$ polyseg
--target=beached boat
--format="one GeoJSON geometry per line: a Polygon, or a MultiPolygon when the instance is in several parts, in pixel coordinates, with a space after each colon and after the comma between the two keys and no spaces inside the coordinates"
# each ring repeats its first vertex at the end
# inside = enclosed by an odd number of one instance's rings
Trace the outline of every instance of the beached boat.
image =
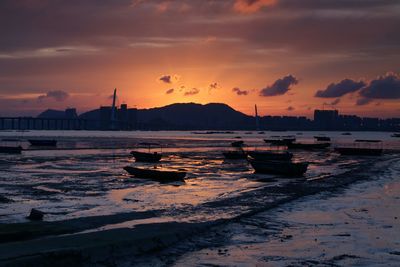
{"type": "Polygon", "coordinates": [[[233,147],[234,147],[238,148],[243,146],[244,145],[244,141],[234,141],[236,142],[232,142],[231,145],[233,147]]]}
{"type": "Polygon", "coordinates": [[[247,158],[247,154],[243,151],[237,150],[239,151],[227,151],[222,153],[226,159],[245,159],[247,158]]]}
{"type": "Polygon", "coordinates": [[[50,146],[55,147],[57,144],[57,140],[53,140],[37,139],[29,139],[28,142],[33,146],[48,146],[48,147],[50,146]]]}
{"type": "Polygon", "coordinates": [[[162,154],[157,152],[150,152],[153,146],[154,147],[160,147],[161,150],[161,145],[157,143],[154,143],[144,142],[137,145],[142,146],[143,146],[147,148],[148,150],[148,152],[136,151],[131,151],[130,153],[135,159],[135,161],[140,162],[157,162],[161,160],[162,156],[162,154]]]}
{"type": "Polygon", "coordinates": [[[330,143],[290,143],[287,145],[289,149],[293,149],[310,150],[314,150],[325,149],[329,147],[330,145],[330,143]]]}
{"type": "Polygon", "coordinates": [[[314,137],[316,140],[317,141],[330,142],[331,140],[331,138],[326,136],[314,136],[314,137]]]}
{"type": "Polygon", "coordinates": [[[150,153],[135,151],[131,151],[130,153],[135,159],[135,161],[140,162],[157,162],[161,160],[163,154],[155,152],[151,153],[150,153]]]}
{"type": "Polygon", "coordinates": [[[162,182],[180,181],[184,181],[184,177],[186,176],[186,172],[180,171],[160,170],[162,169],[140,168],[128,166],[127,166],[123,168],[126,171],[131,175],[132,175],[138,178],[142,178],[156,180],[162,182]]]}
{"type": "Polygon", "coordinates": [[[0,146],[0,153],[11,154],[20,154],[22,151],[22,147],[20,146],[0,146]]]}
{"type": "Polygon", "coordinates": [[[382,155],[383,151],[383,149],[381,148],[364,148],[346,147],[336,147],[334,150],[342,155],[358,155],[375,156],[382,155]]]}
{"type": "Polygon", "coordinates": [[[289,161],[292,159],[293,155],[293,154],[287,151],[248,151],[247,154],[252,158],[256,160],[278,160],[289,161]]]}
{"type": "Polygon", "coordinates": [[[342,155],[354,155],[363,156],[361,155],[368,156],[378,156],[383,154],[382,140],[367,140],[359,139],[355,141],[353,145],[343,146],[339,146],[334,149],[334,150],[342,155]]]}
{"type": "Polygon", "coordinates": [[[249,162],[254,169],[256,173],[267,174],[279,174],[287,176],[301,176],[306,172],[308,167],[308,163],[296,163],[289,161],[273,161],[275,160],[267,161],[261,161],[257,160],[249,159],[249,162]]]}

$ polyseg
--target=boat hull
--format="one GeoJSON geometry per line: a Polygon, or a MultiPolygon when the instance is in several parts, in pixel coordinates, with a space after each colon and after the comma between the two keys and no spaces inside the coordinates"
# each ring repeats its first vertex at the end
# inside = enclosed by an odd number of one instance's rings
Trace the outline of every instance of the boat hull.
{"type": "Polygon", "coordinates": [[[334,150],[342,155],[358,155],[373,156],[377,156],[382,155],[383,151],[383,149],[381,148],[356,148],[342,147],[338,147],[334,150]]]}
{"type": "Polygon", "coordinates": [[[135,161],[140,162],[157,162],[161,160],[162,156],[162,154],[158,153],[149,153],[134,151],[133,150],[130,154],[135,158],[135,161]]]}
{"type": "Polygon", "coordinates": [[[50,146],[55,147],[57,145],[57,141],[55,140],[37,140],[31,139],[33,140],[28,140],[29,143],[33,146],[50,146]]]}
{"type": "Polygon", "coordinates": [[[224,152],[222,153],[226,159],[246,159],[247,157],[247,155],[245,153],[241,152],[224,152]]]}
{"type": "Polygon", "coordinates": [[[278,174],[291,177],[298,177],[302,176],[306,172],[308,167],[308,163],[297,163],[282,161],[265,161],[249,160],[249,161],[251,165],[254,169],[256,173],[267,174],[278,174]]]}
{"type": "Polygon", "coordinates": [[[291,149],[311,150],[315,150],[324,149],[328,148],[330,145],[330,143],[320,143],[310,144],[294,143],[290,143],[289,145],[288,143],[288,148],[291,149]]]}
{"type": "Polygon", "coordinates": [[[184,177],[186,176],[186,172],[176,171],[163,171],[155,169],[146,169],[127,166],[128,167],[124,167],[124,170],[128,172],[129,174],[139,178],[149,179],[158,181],[163,182],[180,181],[184,181],[184,177]]]}
{"type": "Polygon", "coordinates": [[[250,157],[256,160],[276,160],[289,161],[292,159],[293,155],[292,153],[288,152],[281,153],[265,151],[249,151],[251,152],[247,152],[250,157]]]}
{"type": "Polygon", "coordinates": [[[21,154],[22,150],[22,147],[20,146],[15,146],[17,147],[11,146],[0,146],[0,153],[7,154],[21,154]]]}

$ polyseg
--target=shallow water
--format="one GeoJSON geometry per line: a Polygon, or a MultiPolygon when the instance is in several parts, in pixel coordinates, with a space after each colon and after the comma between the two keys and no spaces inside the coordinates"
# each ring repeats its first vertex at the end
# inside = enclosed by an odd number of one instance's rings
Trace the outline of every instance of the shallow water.
{"type": "MultiPolygon", "coordinates": [[[[29,137],[50,137],[58,140],[58,149],[40,149],[28,146],[26,142],[19,143],[27,149],[22,155],[0,155],[0,194],[12,200],[12,203],[0,204],[0,222],[14,222],[23,221],[31,208],[37,208],[47,213],[46,220],[60,220],[85,216],[152,210],[161,210],[163,217],[173,216],[178,220],[208,220],[236,216],[251,209],[253,206],[268,198],[258,199],[258,194],[253,194],[256,199],[252,199],[251,192],[270,186],[290,182],[290,179],[277,179],[272,175],[255,175],[249,165],[243,160],[224,160],[221,151],[230,149],[229,144],[239,136],[248,144],[248,149],[266,149],[263,139],[273,135],[296,135],[290,132],[267,132],[262,135],[255,133],[250,135],[242,132],[227,134],[200,135],[189,132],[115,132],[55,131],[30,131],[28,132],[0,132],[0,137],[18,136],[23,140],[29,137]],[[158,182],[132,178],[122,168],[128,165],[150,166],[145,164],[135,163],[129,152],[136,144],[148,139],[162,143],[163,158],[160,165],[170,168],[187,170],[187,176],[184,183],[159,184],[158,182]],[[244,195],[249,203],[244,203],[240,200],[244,195]],[[224,198],[231,200],[228,206],[223,202],[224,198]],[[184,208],[184,213],[176,212],[184,208]]],[[[295,160],[311,162],[305,178],[318,179],[330,175],[338,174],[356,167],[359,162],[365,160],[353,157],[342,157],[332,152],[295,152],[295,160]]],[[[331,136],[336,143],[363,138],[384,139],[384,146],[392,148],[399,145],[399,140],[390,137],[390,133],[355,133],[351,136],[342,136],[337,132],[325,134],[331,136]]],[[[317,133],[313,132],[304,132],[301,136],[297,136],[298,140],[310,142],[317,133]]]]}

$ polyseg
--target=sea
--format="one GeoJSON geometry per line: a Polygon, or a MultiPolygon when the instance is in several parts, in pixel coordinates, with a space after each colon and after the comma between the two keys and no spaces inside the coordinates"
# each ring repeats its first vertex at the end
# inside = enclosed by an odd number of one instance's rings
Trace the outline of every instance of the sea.
{"type": "Polygon", "coordinates": [[[204,223],[224,220],[223,224],[155,254],[149,254],[138,257],[121,259],[117,266],[153,265],[158,266],[345,266],[396,266],[400,261],[400,139],[392,137],[390,132],[353,132],[349,135],[344,135],[340,132],[251,132],[129,131],[0,131],[2,145],[21,145],[24,149],[21,155],[0,155],[0,196],[10,201],[0,203],[0,224],[27,222],[26,216],[33,207],[44,212],[46,221],[59,221],[94,216],[107,216],[151,211],[154,215],[149,218],[106,224],[86,231],[99,231],[118,228],[133,228],[140,224],[148,224],[173,222],[204,223]],[[244,141],[246,150],[271,150],[263,140],[285,136],[295,136],[298,142],[312,143],[316,135],[332,137],[332,147],[350,145],[357,139],[382,139],[382,144],[365,144],[371,146],[382,146],[385,150],[384,156],[376,157],[340,156],[331,149],[322,151],[294,151],[294,162],[309,162],[309,168],[304,177],[294,179],[271,175],[256,174],[246,160],[225,160],[221,152],[232,150],[231,142],[240,140],[244,141]],[[159,143],[151,150],[163,153],[163,158],[157,167],[187,171],[185,182],[162,183],[132,177],[123,170],[124,166],[139,166],[153,169],[154,164],[136,163],[130,155],[131,150],[148,150],[142,146],[143,142],[159,143]],[[283,188],[294,183],[322,182],[326,179],[344,179],[352,175],[360,177],[350,183],[314,192],[284,201],[285,191],[272,192],[270,188],[283,188]],[[54,139],[58,141],[57,148],[43,148],[30,146],[27,139],[54,139]]]}

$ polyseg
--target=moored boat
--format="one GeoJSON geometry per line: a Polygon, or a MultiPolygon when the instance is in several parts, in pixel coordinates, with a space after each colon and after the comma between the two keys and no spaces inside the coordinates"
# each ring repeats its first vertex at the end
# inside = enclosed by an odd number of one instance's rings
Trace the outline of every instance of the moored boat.
{"type": "Polygon", "coordinates": [[[392,137],[399,138],[400,137],[400,133],[394,133],[390,136],[392,137]]]}
{"type": "Polygon", "coordinates": [[[20,146],[0,146],[0,153],[11,154],[20,154],[22,151],[22,147],[20,146]]]}
{"type": "Polygon", "coordinates": [[[135,151],[131,151],[130,153],[135,159],[135,161],[140,162],[157,162],[161,160],[163,154],[155,152],[151,153],[150,153],[135,151]]]}
{"type": "Polygon", "coordinates": [[[238,150],[240,151],[230,151],[222,152],[222,153],[226,159],[246,159],[247,157],[246,153],[243,151],[242,151],[238,150]]]}
{"type": "Polygon", "coordinates": [[[382,140],[370,140],[358,139],[351,145],[343,146],[339,146],[334,149],[334,150],[342,155],[354,155],[363,156],[361,155],[368,156],[378,156],[383,154],[382,140]]]}
{"type": "Polygon", "coordinates": [[[326,136],[315,136],[313,137],[317,140],[315,141],[325,141],[330,142],[331,140],[331,138],[326,136]]]}
{"type": "Polygon", "coordinates": [[[138,178],[142,178],[160,181],[161,182],[182,181],[184,181],[184,177],[186,176],[186,172],[182,171],[160,170],[161,169],[140,168],[128,166],[124,167],[125,172],[126,171],[131,175],[132,175],[138,178]]]}
{"type": "Polygon", "coordinates": [[[290,143],[287,145],[289,149],[293,149],[310,150],[314,150],[325,149],[329,147],[330,145],[330,143],[290,143]]]}
{"type": "Polygon", "coordinates": [[[248,151],[247,154],[252,158],[256,160],[278,160],[289,161],[292,159],[293,155],[293,154],[287,151],[248,151]]]}
{"type": "Polygon", "coordinates": [[[57,140],[53,140],[39,139],[29,139],[28,142],[33,146],[51,146],[53,147],[57,145],[57,140]]]}
{"type": "Polygon", "coordinates": [[[257,160],[249,159],[249,162],[254,169],[256,173],[267,174],[278,174],[288,176],[301,176],[306,172],[308,167],[308,163],[301,162],[297,163],[289,161],[278,161],[274,160],[266,161],[261,161],[257,160]]]}

